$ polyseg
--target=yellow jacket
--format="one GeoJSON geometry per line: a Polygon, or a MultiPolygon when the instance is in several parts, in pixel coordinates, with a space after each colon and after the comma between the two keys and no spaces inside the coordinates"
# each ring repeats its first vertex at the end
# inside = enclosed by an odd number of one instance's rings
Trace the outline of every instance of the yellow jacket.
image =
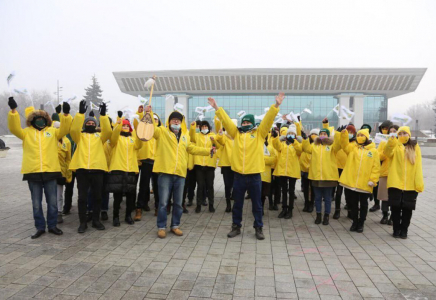
{"type": "Polygon", "coordinates": [[[309,179],[319,181],[339,181],[339,175],[337,166],[336,155],[340,148],[340,133],[336,132],[334,138],[330,137],[322,143],[319,137],[311,144],[308,138],[303,141],[303,151],[311,155],[309,170],[309,179]]]}
{"type": "Polygon", "coordinates": [[[71,128],[70,134],[77,147],[70,165],[70,170],[75,171],[79,169],[96,170],[102,170],[108,173],[108,167],[105,155],[104,146],[103,146],[111,136],[112,130],[107,116],[100,116],[101,132],[87,133],[82,132],[82,129],[85,118],[85,114],[77,113],[74,118],[71,128]]]}
{"type": "MultiPolygon", "coordinates": [[[[185,120],[183,119],[181,127],[181,134],[178,142],[174,133],[167,127],[161,126],[159,128],[155,122],[154,136],[157,142],[157,146],[155,158],[155,162],[153,168],[153,173],[162,173],[186,177],[188,162],[188,154],[207,156],[210,155],[210,149],[195,146],[190,140],[189,134],[187,131],[185,120]]],[[[167,120],[166,125],[169,126],[169,121],[167,120]]]]}
{"type": "Polygon", "coordinates": [[[273,124],[275,117],[279,111],[273,104],[266,114],[259,127],[246,133],[240,132],[236,126],[225,112],[221,106],[216,112],[216,114],[221,121],[228,134],[234,139],[234,143],[231,162],[232,171],[242,174],[259,174],[265,171],[265,166],[263,152],[263,146],[269,131],[273,124]]]}
{"type": "MultiPolygon", "coordinates": [[[[156,141],[153,137],[151,140],[146,142],[142,142],[142,146],[138,151],[137,157],[139,161],[140,161],[148,159],[153,160],[155,159],[156,149],[156,141]]],[[[138,121],[134,118],[134,127],[136,131],[138,125],[138,121]]],[[[143,113],[136,112],[140,119],[144,118],[143,117],[143,113]]],[[[159,116],[156,113],[156,115],[159,119],[160,120],[159,116]]]]}
{"type": "Polygon", "coordinates": [[[281,177],[282,176],[295,178],[299,179],[301,176],[300,165],[298,156],[302,153],[302,147],[300,143],[296,140],[291,144],[287,145],[285,141],[280,141],[279,137],[273,138],[273,147],[277,150],[278,154],[278,161],[275,169],[273,175],[281,177]]]}
{"type": "Polygon", "coordinates": [[[265,171],[261,173],[261,181],[269,183],[271,183],[271,167],[275,165],[277,162],[277,157],[276,152],[274,148],[271,144],[268,144],[268,146],[264,146],[264,155],[265,167],[265,171]]]}
{"type": "Polygon", "coordinates": [[[372,181],[375,187],[379,181],[380,167],[380,162],[378,153],[375,144],[371,143],[365,146],[361,146],[356,143],[349,143],[348,131],[344,131],[341,135],[341,145],[347,156],[347,162],[339,181],[341,185],[349,189],[367,193],[373,193],[373,187],[369,186],[367,182],[372,181]]]}
{"type": "MultiPolygon", "coordinates": [[[[337,152],[336,157],[337,161],[337,165],[339,169],[344,169],[346,164],[347,159],[347,155],[342,148],[337,152]]],[[[322,126],[325,129],[329,129],[332,133],[332,129],[334,129],[334,127],[330,127],[329,124],[330,123],[323,123],[322,126]]],[[[353,143],[355,143],[354,141],[353,143]]]]}
{"type": "Polygon", "coordinates": [[[302,152],[300,156],[300,168],[302,172],[308,173],[309,171],[311,156],[312,155],[305,152],[302,152]]]}
{"type": "MultiPolygon", "coordinates": [[[[12,113],[11,110],[8,114],[8,127],[12,134],[23,141],[23,155],[21,173],[24,174],[50,172],[61,172],[58,156],[54,154],[58,152],[58,141],[68,134],[70,128],[72,117],[61,114],[60,118],[61,122],[59,129],[49,126],[40,131],[31,126],[22,129],[20,118],[18,112],[12,113]]],[[[34,116],[49,115],[44,111],[37,111],[30,112],[28,120],[34,116]]]]}
{"type": "MultiPolygon", "coordinates": [[[[190,139],[191,143],[195,144],[197,147],[201,147],[210,150],[215,142],[212,142],[210,138],[213,137],[215,138],[215,134],[212,132],[207,133],[209,134],[196,133],[196,125],[191,125],[189,132],[190,139]]],[[[211,167],[216,168],[217,162],[217,156],[213,154],[213,157],[207,156],[197,156],[197,154],[194,158],[194,165],[211,167]]]]}
{"type": "MultiPolygon", "coordinates": [[[[105,144],[104,145],[104,150],[106,161],[109,169],[111,159],[112,147],[110,141],[111,140],[107,140],[105,144]]],[[[116,123],[115,126],[117,125],[116,123]]]]}
{"type": "Polygon", "coordinates": [[[416,157],[415,164],[412,165],[405,155],[405,147],[396,139],[391,138],[387,143],[384,150],[384,154],[390,159],[390,163],[388,175],[387,188],[396,188],[401,190],[422,192],[424,191],[424,185],[422,169],[422,162],[421,151],[419,145],[415,145],[415,151],[416,157]]]}
{"type": "Polygon", "coordinates": [[[381,165],[380,170],[380,177],[386,177],[388,176],[390,160],[384,153],[384,150],[386,146],[387,142],[385,141],[381,141],[377,148],[381,165]]]}
{"type": "Polygon", "coordinates": [[[69,171],[69,165],[71,161],[71,144],[70,140],[66,137],[62,137],[62,142],[58,141],[58,157],[61,169],[62,177],[66,178],[66,183],[70,183],[72,179],[72,173],[70,169],[69,171]]]}
{"type": "Polygon", "coordinates": [[[136,135],[136,131],[133,131],[131,136],[126,137],[120,135],[122,127],[122,124],[117,124],[113,131],[110,141],[112,147],[111,158],[110,164],[109,171],[115,171],[132,172],[139,173],[137,153],[137,150],[141,148],[143,143],[136,135]]]}
{"type": "Polygon", "coordinates": [[[232,151],[234,143],[233,139],[226,134],[219,134],[215,136],[216,146],[217,144],[219,151],[220,149],[220,156],[218,164],[219,167],[230,167],[231,165],[232,151]]]}

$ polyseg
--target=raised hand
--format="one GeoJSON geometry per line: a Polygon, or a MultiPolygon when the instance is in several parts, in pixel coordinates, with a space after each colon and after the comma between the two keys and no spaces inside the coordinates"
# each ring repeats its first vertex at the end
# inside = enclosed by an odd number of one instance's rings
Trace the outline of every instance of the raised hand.
{"type": "Polygon", "coordinates": [[[303,130],[301,133],[301,136],[304,140],[307,139],[307,135],[303,130]]]}
{"type": "Polygon", "coordinates": [[[65,102],[63,102],[62,106],[62,110],[65,115],[68,115],[70,112],[70,108],[71,110],[69,103],[65,102]]]}
{"type": "Polygon", "coordinates": [[[15,110],[18,106],[16,101],[15,101],[13,97],[9,97],[8,102],[8,104],[11,109],[11,110],[15,110]]]}
{"type": "Polygon", "coordinates": [[[91,110],[89,114],[90,117],[95,117],[94,111],[91,110]]]}
{"type": "Polygon", "coordinates": [[[107,107],[106,103],[102,102],[100,105],[99,112],[101,116],[105,116],[106,115],[106,111],[107,107]]]}
{"type": "Polygon", "coordinates": [[[216,110],[218,110],[218,106],[215,99],[211,97],[209,97],[208,100],[209,105],[210,105],[216,110]]]}
{"type": "Polygon", "coordinates": [[[279,107],[282,103],[285,97],[285,94],[282,92],[278,94],[275,98],[276,103],[275,104],[276,107],[279,107]]]}
{"type": "Polygon", "coordinates": [[[150,112],[152,108],[151,105],[147,105],[145,108],[146,113],[147,112],[150,112]]]}
{"type": "Polygon", "coordinates": [[[117,114],[119,118],[121,118],[123,114],[123,112],[122,111],[118,111],[117,114]]]}
{"type": "Polygon", "coordinates": [[[196,126],[196,122],[194,121],[189,125],[194,126],[196,126]]]}
{"type": "Polygon", "coordinates": [[[57,114],[61,113],[62,108],[60,103],[55,109],[55,110],[57,114]]]}
{"type": "Polygon", "coordinates": [[[322,122],[323,123],[328,123],[328,121],[329,123],[328,118],[324,118],[322,122]]]}
{"type": "Polygon", "coordinates": [[[274,138],[276,138],[278,136],[278,132],[276,130],[272,130],[271,132],[271,136],[274,138]]]}
{"type": "Polygon", "coordinates": [[[79,113],[81,114],[85,114],[87,110],[88,106],[86,105],[86,101],[84,100],[82,100],[79,105],[79,113]]]}

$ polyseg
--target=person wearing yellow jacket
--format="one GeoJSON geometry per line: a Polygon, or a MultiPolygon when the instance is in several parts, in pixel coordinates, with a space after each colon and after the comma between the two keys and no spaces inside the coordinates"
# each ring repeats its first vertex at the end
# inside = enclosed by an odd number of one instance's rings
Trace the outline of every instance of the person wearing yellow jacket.
{"type": "Polygon", "coordinates": [[[52,121],[48,113],[42,110],[26,109],[27,118],[26,123],[27,127],[23,129],[21,126],[20,116],[17,110],[18,105],[13,97],[9,97],[8,104],[11,110],[8,114],[8,127],[11,133],[22,141],[23,151],[23,155],[21,172],[23,175],[23,180],[27,181],[31,195],[35,225],[37,232],[30,238],[35,239],[44,234],[47,226],[49,232],[60,236],[63,232],[57,226],[58,207],[57,206],[57,179],[62,177],[61,169],[57,155],[58,151],[58,141],[68,134],[71,123],[71,116],[69,115],[70,107],[68,103],[63,103],[63,114],[61,116],[61,124],[59,129],[52,127],[52,121]],[[45,195],[47,206],[47,224],[44,216],[42,205],[43,192],[45,195]]]}
{"type": "Polygon", "coordinates": [[[272,145],[268,143],[268,135],[265,140],[264,149],[265,171],[261,173],[262,189],[261,199],[262,203],[262,213],[264,216],[264,208],[266,197],[268,197],[270,210],[273,205],[273,201],[271,197],[271,192],[270,192],[272,177],[272,168],[277,162],[277,156],[276,151],[272,145]]]}
{"type": "Polygon", "coordinates": [[[322,221],[323,225],[329,225],[329,216],[331,211],[332,191],[337,184],[339,177],[337,166],[336,155],[340,148],[340,134],[335,134],[334,137],[330,137],[330,130],[325,128],[320,130],[319,135],[311,145],[306,134],[302,132],[303,142],[303,151],[311,155],[311,159],[309,169],[309,180],[311,180],[312,185],[315,196],[315,203],[317,216],[314,224],[321,224],[322,208],[322,203],[324,199],[325,208],[324,213],[324,217],[322,221]]]}
{"type": "MultiPolygon", "coordinates": [[[[182,203],[183,193],[187,171],[188,157],[188,153],[194,155],[209,156],[214,150],[195,146],[190,140],[189,133],[186,127],[185,118],[180,112],[174,111],[169,116],[166,123],[167,127],[161,126],[159,128],[153,118],[154,126],[154,137],[157,143],[153,172],[158,173],[159,204],[157,220],[158,234],[159,238],[166,238],[167,214],[167,206],[172,193],[173,199],[173,209],[170,229],[176,236],[182,236],[183,232],[179,229],[180,221],[183,212],[182,203]]],[[[146,106],[146,111],[152,113],[150,106],[146,106]]]]}
{"type": "MultiPolygon", "coordinates": [[[[201,205],[206,202],[205,195],[207,191],[207,197],[209,201],[209,212],[215,212],[214,203],[214,186],[215,170],[217,163],[216,155],[211,156],[194,156],[194,162],[196,174],[197,186],[197,202],[195,212],[200,214],[201,210],[201,205]]],[[[214,140],[215,134],[211,131],[211,127],[208,121],[205,120],[201,122],[200,129],[200,133],[196,133],[196,121],[192,122],[189,133],[191,142],[195,144],[197,147],[201,147],[206,149],[210,149],[215,146],[216,148],[214,140]]]]}
{"type": "MultiPolygon", "coordinates": [[[[185,181],[185,185],[183,195],[183,200],[184,202],[187,196],[188,200],[187,206],[192,207],[195,194],[195,190],[197,185],[196,174],[196,172],[194,164],[194,155],[188,154],[188,166],[187,175],[185,181]]],[[[201,122],[200,120],[196,120],[196,133],[200,133],[200,128],[201,122]]]]}
{"type": "Polygon", "coordinates": [[[235,202],[232,211],[232,228],[227,237],[232,238],[240,234],[242,225],[242,218],[245,193],[248,191],[251,197],[252,205],[252,210],[255,220],[253,224],[256,232],[256,238],[260,240],[264,240],[262,216],[261,189],[261,173],[265,171],[264,153],[263,149],[265,138],[267,138],[268,134],[276,116],[279,111],[279,107],[285,96],[281,92],[276,98],[275,104],[271,106],[259,126],[255,128],[255,122],[254,115],[249,114],[244,116],[241,121],[241,128],[237,127],[226,113],[223,108],[219,108],[214,98],[208,98],[208,102],[216,111],[216,115],[221,121],[227,132],[234,140],[231,164],[232,169],[235,173],[234,177],[233,196],[235,202]]]}
{"type": "MultiPolygon", "coordinates": [[[[150,181],[151,181],[153,190],[153,194],[155,203],[155,213],[157,216],[157,212],[159,200],[159,193],[157,185],[158,174],[153,172],[153,166],[155,161],[155,157],[157,144],[156,140],[153,137],[150,141],[146,142],[142,142],[142,146],[139,150],[137,156],[138,156],[138,160],[141,164],[140,166],[140,170],[139,191],[137,196],[135,221],[140,221],[142,217],[142,210],[150,211],[149,203],[150,199],[150,181]]],[[[158,127],[162,125],[161,121],[158,115],[154,112],[153,117],[158,127]]],[[[142,119],[143,114],[140,108],[138,110],[139,119],[142,119]]],[[[137,126],[137,122],[134,122],[135,130],[137,126]]]]}
{"type": "MultiPolygon", "coordinates": [[[[379,224],[387,224],[391,226],[393,224],[392,217],[389,217],[388,191],[387,186],[387,178],[389,171],[390,159],[384,154],[384,150],[388,141],[382,141],[378,146],[377,150],[378,150],[380,161],[381,162],[380,175],[378,187],[377,200],[381,202],[381,208],[383,216],[379,224]]],[[[400,126],[391,124],[387,132],[383,128],[382,134],[389,134],[389,136],[393,136],[397,137],[397,132],[400,126]]]]}
{"type": "MultiPolygon", "coordinates": [[[[69,169],[69,165],[71,161],[71,152],[72,154],[71,144],[68,138],[65,136],[58,141],[58,157],[61,169],[62,177],[57,179],[57,201],[58,213],[57,222],[58,224],[63,223],[62,212],[64,203],[63,192],[65,185],[71,182],[72,178],[72,173],[69,169]]],[[[60,121],[53,121],[53,128],[60,128],[60,121]]]]}
{"type": "Polygon", "coordinates": [[[350,231],[355,231],[362,233],[364,229],[364,224],[368,211],[368,200],[379,180],[380,168],[380,159],[375,145],[370,139],[369,131],[366,129],[362,129],[357,132],[356,139],[356,143],[349,143],[349,132],[344,128],[341,133],[341,145],[347,156],[347,161],[339,181],[341,185],[349,190],[350,196],[349,202],[351,218],[353,222],[350,231]]]}
{"type": "Polygon", "coordinates": [[[119,212],[124,193],[126,196],[126,203],[125,222],[130,225],[134,224],[131,214],[134,209],[135,204],[137,177],[135,175],[139,173],[137,151],[142,147],[143,143],[136,135],[132,134],[133,128],[128,120],[118,120],[111,136],[110,143],[112,147],[111,158],[108,177],[106,184],[106,191],[112,193],[114,198],[113,211],[113,226],[120,227],[119,212]]]}
{"type": "MultiPolygon", "coordinates": [[[[304,201],[305,199],[304,205],[303,212],[307,212],[311,213],[313,212],[314,202],[315,198],[313,188],[311,182],[309,178],[309,170],[311,159],[311,154],[303,151],[300,157],[300,161],[301,177],[303,189],[304,201]]],[[[310,131],[308,139],[311,145],[319,135],[320,128],[315,128],[310,131]]]]}
{"type": "Polygon", "coordinates": [[[278,153],[278,161],[273,175],[279,176],[282,195],[282,210],[278,216],[280,218],[291,219],[294,206],[295,185],[297,180],[301,178],[299,159],[299,155],[301,155],[302,147],[296,138],[297,132],[296,124],[291,124],[288,129],[286,135],[276,136],[273,140],[273,145],[278,153]],[[288,191],[289,193],[289,203],[288,200],[288,191]]]}
{"type": "Polygon", "coordinates": [[[78,193],[78,202],[80,225],[78,229],[78,233],[84,233],[87,228],[87,215],[86,217],[88,190],[92,186],[93,199],[92,222],[92,226],[98,230],[105,230],[104,226],[100,221],[100,214],[104,181],[104,174],[109,171],[104,150],[104,143],[110,138],[112,131],[106,112],[106,103],[100,104],[100,117],[101,133],[96,131],[97,121],[94,117],[84,117],[87,109],[86,100],[81,100],[79,107],[79,111],[75,116],[71,127],[70,134],[77,147],[76,151],[70,164],[70,170],[75,171],[76,173],[78,193]]]}
{"type": "Polygon", "coordinates": [[[410,128],[407,126],[403,126],[398,129],[398,139],[393,136],[391,136],[384,150],[384,154],[390,159],[390,163],[387,183],[389,203],[391,208],[393,224],[393,237],[406,239],[413,211],[416,207],[416,201],[418,194],[424,191],[424,183],[422,169],[422,160],[420,148],[416,141],[411,140],[410,128]]]}

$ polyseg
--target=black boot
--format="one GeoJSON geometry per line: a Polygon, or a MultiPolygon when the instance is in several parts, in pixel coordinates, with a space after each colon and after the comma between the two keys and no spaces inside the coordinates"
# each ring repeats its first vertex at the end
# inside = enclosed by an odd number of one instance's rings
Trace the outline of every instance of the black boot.
{"type": "Polygon", "coordinates": [[[149,210],[150,212],[150,208],[147,202],[144,207],[144,210],[148,212],[149,210]]]}
{"type": "Polygon", "coordinates": [[[115,227],[119,227],[120,225],[119,217],[115,217],[114,215],[113,220],[113,226],[115,227]]]}
{"type": "Polygon", "coordinates": [[[193,205],[193,200],[188,200],[187,206],[189,207],[193,205]]]}
{"type": "Polygon", "coordinates": [[[105,221],[108,220],[108,215],[106,211],[101,211],[101,220],[105,221]]]}
{"type": "Polygon", "coordinates": [[[335,209],[335,212],[333,216],[333,219],[339,219],[340,217],[340,213],[341,209],[335,209]]]}
{"type": "Polygon", "coordinates": [[[399,230],[394,230],[393,233],[393,237],[395,238],[399,238],[401,234],[401,231],[399,230]]]}
{"type": "Polygon", "coordinates": [[[374,212],[378,210],[380,210],[380,205],[376,204],[374,204],[373,207],[372,206],[369,210],[370,212],[374,212]]]}
{"type": "Polygon", "coordinates": [[[105,230],[105,228],[103,224],[98,220],[93,220],[92,223],[92,227],[98,230],[105,230]]]}
{"type": "Polygon", "coordinates": [[[232,226],[231,231],[227,234],[228,238],[232,238],[240,234],[241,232],[240,227],[238,225],[234,224],[232,224],[232,226]]]}
{"type": "Polygon", "coordinates": [[[274,211],[278,211],[279,209],[277,204],[274,204],[272,210],[274,211]]]}
{"type": "Polygon", "coordinates": [[[388,222],[388,212],[383,212],[383,216],[380,222],[380,224],[387,224],[388,222]]]}
{"type": "Polygon", "coordinates": [[[292,214],[293,209],[291,208],[292,209],[288,209],[284,217],[284,219],[291,219],[293,215],[292,214]]]}
{"type": "Polygon", "coordinates": [[[354,232],[357,231],[358,226],[358,222],[357,221],[353,221],[352,226],[350,228],[350,232],[354,232]]]}
{"type": "Polygon", "coordinates": [[[182,205],[183,210],[184,211],[182,212],[186,214],[190,212],[188,211],[185,204],[182,205]]]}
{"type": "Polygon", "coordinates": [[[129,225],[133,225],[134,223],[134,221],[131,216],[131,213],[127,213],[126,211],[125,222],[129,224],[129,225]]]}
{"type": "Polygon", "coordinates": [[[84,233],[88,227],[86,222],[82,222],[84,223],[80,223],[80,225],[78,229],[78,233],[84,233]]]}
{"type": "Polygon", "coordinates": [[[321,213],[317,213],[317,218],[316,216],[315,224],[320,224],[322,220],[321,219],[322,214],[321,213]]]}
{"type": "Polygon", "coordinates": [[[310,203],[309,201],[308,207],[307,213],[308,211],[308,213],[312,213],[314,208],[314,205],[312,201],[310,203]]]}
{"type": "Polygon", "coordinates": [[[209,212],[214,213],[215,212],[215,208],[214,208],[213,204],[209,204],[209,212]]]}
{"type": "Polygon", "coordinates": [[[231,204],[231,200],[230,199],[226,199],[226,207],[225,212],[231,212],[232,210],[231,204]]]}
{"type": "Polygon", "coordinates": [[[358,224],[357,230],[355,230],[359,233],[362,233],[364,230],[364,221],[359,221],[358,224]]]}
{"type": "Polygon", "coordinates": [[[265,236],[264,236],[262,227],[256,227],[255,230],[255,234],[257,239],[260,240],[264,240],[265,238],[265,236]]]}
{"type": "Polygon", "coordinates": [[[402,239],[407,239],[407,231],[403,230],[401,230],[399,237],[402,239]]]}
{"type": "Polygon", "coordinates": [[[324,214],[324,216],[322,224],[325,225],[329,225],[329,214],[324,214]]]}
{"type": "Polygon", "coordinates": [[[308,203],[306,200],[304,203],[304,207],[302,211],[305,212],[309,211],[308,210],[308,203]]]}
{"type": "Polygon", "coordinates": [[[391,214],[387,223],[388,226],[392,226],[393,225],[392,216],[391,214]]]}
{"type": "Polygon", "coordinates": [[[200,213],[201,211],[201,205],[197,205],[195,211],[196,213],[200,213]]]}
{"type": "Polygon", "coordinates": [[[284,207],[280,213],[279,212],[278,218],[284,218],[284,217],[286,214],[287,213],[287,209],[285,208],[284,207]]]}

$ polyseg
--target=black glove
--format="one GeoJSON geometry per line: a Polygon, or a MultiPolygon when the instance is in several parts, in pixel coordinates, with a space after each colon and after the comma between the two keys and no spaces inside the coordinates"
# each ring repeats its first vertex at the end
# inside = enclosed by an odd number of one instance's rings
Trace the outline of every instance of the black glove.
{"type": "Polygon", "coordinates": [[[287,141],[291,144],[295,143],[294,142],[294,138],[290,137],[286,139],[288,140],[287,141]]]}
{"type": "Polygon", "coordinates": [[[121,111],[116,112],[118,113],[118,117],[121,118],[123,114],[123,112],[121,111]]]}
{"type": "Polygon", "coordinates": [[[62,106],[62,110],[64,114],[69,114],[70,112],[70,108],[71,108],[69,104],[70,103],[64,102],[63,102],[62,106]]]}
{"type": "Polygon", "coordinates": [[[17,108],[18,106],[16,102],[13,97],[9,97],[8,104],[11,109],[12,110],[17,108]]]}
{"type": "Polygon", "coordinates": [[[300,123],[301,120],[301,116],[299,115],[298,114],[297,118],[300,123]]]}
{"type": "Polygon", "coordinates": [[[91,109],[91,112],[89,114],[90,117],[94,117],[95,115],[93,111],[91,109]]]}
{"type": "Polygon", "coordinates": [[[55,109],[55,110],[57,114],[61,113],[62,107],[60,103],[55,109]]]}
{"type": "Polygon", "coordinates": [[[103,101],[100,105],[100,109],[99,110],[100,116],[105,116],[106,114],[106,109],[107,107],[105,103],[103,101]]]}
{"type": "Polygon", "coordinates": [[[79,113],[84,114],[86,113],[88,106],[86,105],[86,101],[84,100],[82,100],[79,105],[79,113]]]}
{"type": "Polygon", "coordinates": [[[275,138],[279,135],[278,134],[276,130],[272,130],[271,135],[274,139],[275,138]]]}
{"type": "Polygon", "coordinates": [[[327,118],[326,118],[324,119],[322,119],[324,120],[321,122],[325,124],[329,122],[327,118]]]}
{"type": "Polygon", "coordinates": [[[307,135],[303,130],[301,133],[301,137],[305,140],[307,139],[307,135]]]}

